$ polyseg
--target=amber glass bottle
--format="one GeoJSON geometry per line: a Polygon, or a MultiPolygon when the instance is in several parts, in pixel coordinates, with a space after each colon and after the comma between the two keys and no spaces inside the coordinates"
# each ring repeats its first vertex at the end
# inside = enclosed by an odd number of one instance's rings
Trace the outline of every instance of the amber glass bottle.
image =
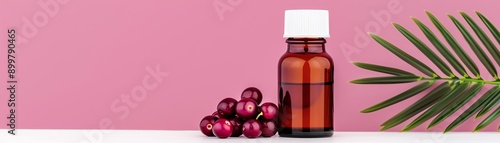
{"type": "MultiPolygon", "coordinates": [[[[294,34],[287,33],[287,24],[285,24],[285,37],[287,37],[288,50],[281,58],[278,65],[279,109],[280,110],[278,118],[279,127],[279,135],[283,137],[328,137],[333,135],[333,72],[334,68],[332,59],[325,51],[325,46],[326,40],[322,37],[326,37],[324,31],[313,33],[308,33],[303,30],[299,32],[295,32],[295,35],[307,35],[308,38],[295,37],[294,34]]],[[[294,12],[303,12],[303,10],[295,10],[294,12]]],[[[302,17],[293,16],[296,19],[302,17]]],[[[301,27],[307,29],[307,25],[301,27]]]]}

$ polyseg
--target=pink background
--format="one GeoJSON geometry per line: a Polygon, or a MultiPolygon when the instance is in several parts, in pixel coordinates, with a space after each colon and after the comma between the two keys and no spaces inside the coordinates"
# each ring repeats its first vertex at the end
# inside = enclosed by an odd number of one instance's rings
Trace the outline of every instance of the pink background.
{"type": "MultiPolygon", "coordinates": [[[[50,0],[34,0],[12,1],[2,0],[0,7],[0,39],[7,39],[7,28],[16,28],[18,32],[18,81],[18,128],[83,129],[99,129],[109,124],[116,129],[167,129],[174,130],[197,129],[199,120],[204,116],[213,112],[218,101],[226,97],[237,98],[242,90],[250,85],[262,89],[265,101],[277,102],[277,60],[287,50],[282,36],[284,9],[330,9],[331,32],[332,38],[328,39],[327,50],[335,60],[335,131],[377,131],[380,124],[416,100],[415,98],[374,113],[362,115],[359,111],[405,90],[416,84],[386,85],[354,85],[347,82],[357,78],[379,75],[353,66],[349,61],[361,61],[402,68],[414,72],[418,72],[371,40],[355,43],[356,33],[365,36],[368,31],[375,32],[430,64],[428,60],[387,22],[380,23],[372,13],[390,13],[390,20],[401,24],[421,37],[425,38],[411,20],[410,16],[418,18],[435,30],[425,15],[424,10],[432,11],[446,26],[453,26],[449,30],[454,34],[459,34],[445,14],[449,13],[459,17],[457,10],[465,11],[478,21],[472,11],[479,10],[493,22],[500,25],[498,3],[454,1],[419,1],[389,0],[369,1],[353,0],[347,1],[331,0],[301,1],[297,0],[279,1],[225,0],[158,0],[136,1],[109,0],[104,1],[50,0]],[[168,76],[153,78],[147,69],[157,68],[168,76]],[[130,99],[131,94],[141,95],[145,78],[149,84],[157,85],[144,90],[145,95],[130,99]],[[214,1],[230,10],[219,15],[213,5],[214,1]],[[58,7],[52,7],[46,12],[40,3],[54,3],[58,7]],[[352,54],[340,48],[346,44],[351,45],[352,54]],[[35,31],[23,29],[29,23],[33,23],[35,31]],[[122,100],[122,96],[129,97],[131,103],[122,100]],[[387,6],[396,4],[396,9],[387,6]]],[[[0,99],[1,128],[5,128],[7,91],[3,90],[0,99]]],[[[481,120],[469,120],[456,131],[471,131],[481,120]]],[[[441,131],[452,121],[448,120],[428,131],[441,131]]],[[[485,131],[494,131],[500,123],[498,119],[485,131]]],[[[487,78],[491,79],[483,66],[478,66],[487,78]]],[[[6,71],[6,62],[0,62],[1,71],[6,71]]],[[[0,58],[6,59],[5,48],[0,58]]],[[[463,37],[456,37],[464,45],[463,37]]],[[[2,80],[0,87],[8,86],[2,80]]],[[[6,45],[5,40],[1,40],[0,45],[6,45]]],[[[423,126],[415,131],[425,131],[423,126]]],[[[402,129],[400,125],[391,131],[402,129]]],[[[468,46],[463,47],[470,53],[468,46]]],[[[478,65],[477,58],[473,57],[478,65]]]]}

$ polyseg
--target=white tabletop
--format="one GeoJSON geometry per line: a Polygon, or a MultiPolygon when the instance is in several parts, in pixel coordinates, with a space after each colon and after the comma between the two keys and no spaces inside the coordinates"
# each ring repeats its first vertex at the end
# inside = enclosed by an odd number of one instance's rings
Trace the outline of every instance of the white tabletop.
{"type": "Polygon", "coordinates": [[[224,143],[300,143],[304,142],[325,143],[496,143],[500,142],[500,132],[483,132],[477,133],[463,132],[445,133],[447,134],[427,132],[410,132],[406,133],[390,132],[335,132],[333,137],[325,138],[287,138],[275,136],[270,138],[266,138],[248,139],[242,136],[237,138],[220,139],[213,137],[207,137],[203,135],[199,131],[147,130],[105,130],[104,132],[100,130],[44,130],[20,129],[15,136],[8,134],[6,129],[0,129],[0,143],[25,143],[34,142],[38,143],[42,142],[59,143],[171,143],[224,143]]]}

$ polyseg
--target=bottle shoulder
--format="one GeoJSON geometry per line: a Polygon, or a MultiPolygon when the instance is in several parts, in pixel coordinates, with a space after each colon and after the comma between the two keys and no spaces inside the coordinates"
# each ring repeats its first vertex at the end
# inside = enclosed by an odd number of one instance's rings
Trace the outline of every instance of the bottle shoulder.
{"type": "Polygon", "coordinates": [[[333,66],[333,61],[331,57],[331,56],[326,53],[310,54],[304,54],[290,53],[286,53],[280,58],[279,63],[280,65],[287,64],[298,64],[303,63],[301,64],[307,63],[317,65],[322,67],[333,66]]]}
{"type": "Polygon", "coordinates": [[[278,65],[279,80],[280,82],[295,83],[314,83],[333,82],[333,73],[334,67],[333,62],[330,57],[326,54],[286,54],[282,56],[278,65]]]}

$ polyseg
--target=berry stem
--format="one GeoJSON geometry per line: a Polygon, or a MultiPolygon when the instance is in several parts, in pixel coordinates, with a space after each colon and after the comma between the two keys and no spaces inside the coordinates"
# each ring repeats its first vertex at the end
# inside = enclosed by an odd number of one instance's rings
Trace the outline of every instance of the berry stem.
{"type": "Polygon", "coordinates": [[[258,118],[262,116],[263,114],[263,112],[260,112],[255,119],[258,120],[258,118]]]}

